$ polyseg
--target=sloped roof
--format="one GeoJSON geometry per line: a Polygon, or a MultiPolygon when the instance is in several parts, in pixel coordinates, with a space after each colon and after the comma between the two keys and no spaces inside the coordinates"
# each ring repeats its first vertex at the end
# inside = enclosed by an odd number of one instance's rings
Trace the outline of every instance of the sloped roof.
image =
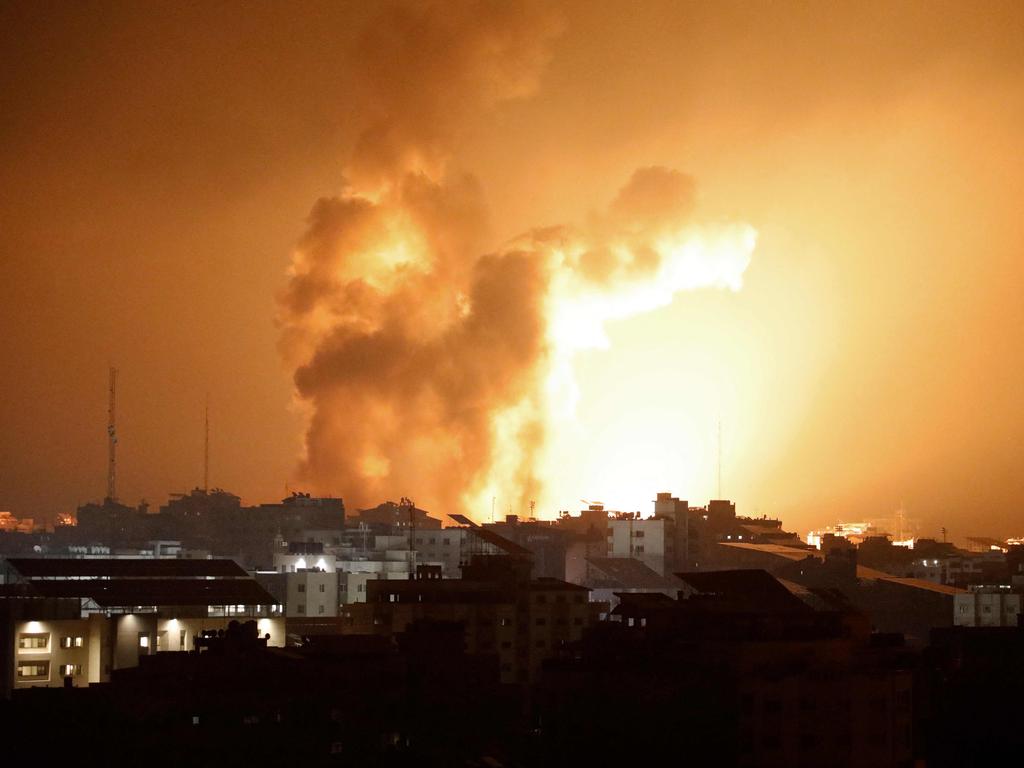
{"type": "Polygon", "coordinates": [[[718,542],[719,546],[764,553],[796,561],[805,559],[809,556],[823,559],[822,553],[816,549],[802,549],[778,544],[770,543],[722,542],[718,542]]]}
{"type": "Polygon", "coordinates": [[[625,588],[638,588],[658,590],[668,588],[678,588],[682,586],[677,580],[664,577],[660,575],[641,561],[632,558],[612,557],[589,557],[585,559],[604,577],[591,582],[605,586],[625,588]]]}
{"type": "Polygon", "coordinates": [[[795,611],[809,610],[808,606],[768,572],[758,569],[739,569],[718,571],[677,573],[676,575],[702,595],[715,596],[717,605],[728,609],[754,612],[795,611]]]}

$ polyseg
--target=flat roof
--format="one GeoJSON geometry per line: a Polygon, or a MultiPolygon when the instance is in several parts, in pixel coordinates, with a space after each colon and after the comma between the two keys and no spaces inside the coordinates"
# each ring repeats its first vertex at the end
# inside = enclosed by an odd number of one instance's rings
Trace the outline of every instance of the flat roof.
{"type": "Polygon", "coordinates": [[[6,561],[25,578],[79,578],[88,577],[127,578],[200,578],[205,577],[238,578],[248,577],[248,573],[232,559],[164,559],[142,558],[10,558],[6,561]]]}
{"type": "Polygon", "coordinates": [[[29,583],[35,593],[45,597],[68,597],[89,599],[102,607],[224,605],[271,605],[278,601],[252,578],[219,580],[203,579],[105,579],[31,580],[29,583]]]}

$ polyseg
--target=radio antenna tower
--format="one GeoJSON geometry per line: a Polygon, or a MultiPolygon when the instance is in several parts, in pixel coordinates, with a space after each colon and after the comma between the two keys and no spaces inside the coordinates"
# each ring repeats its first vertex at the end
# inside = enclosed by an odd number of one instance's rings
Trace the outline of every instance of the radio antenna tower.
{"type": "Polygon", "coordinates": [[[115,409],[115,404],[117,369],[110,366],[109,375],[108,436],[108,461],[107,484],[107,500],[115,503],[117,499],[116,488],[116,447],[117,443],[115,409]]]}
{"type": "Polygon", "coordinates": [[[722,440],[721,419],[719,418],[717,427],[718,429],[718,465],[717,469],[718,491],[718,498],[722,500],[722,440]]]}
{"type": "Polygon", "coordinates": [[[208,395],[207,397],[205,411],[205,415],[204,454],[204,480],[203,485],[204,493],[209,494],[209,414],[208,395]]]}

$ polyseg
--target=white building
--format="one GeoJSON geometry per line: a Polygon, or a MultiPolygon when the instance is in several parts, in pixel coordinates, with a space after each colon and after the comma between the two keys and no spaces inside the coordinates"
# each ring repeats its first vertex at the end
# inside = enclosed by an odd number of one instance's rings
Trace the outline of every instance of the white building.
{"type": "Polygon", "coordinates": [[[10,635],[1,645],[0,696],[17,687],[83,685],[109,681],[112,670],[138,665],[140,657],[160,652],[193,650],[197,635],[226,630],[232,621],[256,620],[258,634],[271,646],[285,646],[285,624],[280,605],[242,569],[231,560],[86,559],[13,558],[7,561],[10,586],[0,608],[9,618],[10,635]]]}
{"type": "Polygon", "coordinates": [[[1018,616],[1021,612],[1022,595],[1019,590],[1008,586],[971,586],[968,592],[954,595],[954,626],[984,627],[1018,626],[1018,616]]]}
{"type": "Polygon", "coordinates": [[[335,571],[307,570],[286,573],[286,617],[311,617],[324,616],[333,617],[338,615],[339,599],[339,576],[335,571]]]}
{"type": "Polygon", "coordinates": [[[632,558],[640,561],[662,577],[671,572],[674,562],[674,521],[666,518],[653,518],[641,519],[637,516],[624,516],[608,521],[608,556],[615,558],[632,558]]]}

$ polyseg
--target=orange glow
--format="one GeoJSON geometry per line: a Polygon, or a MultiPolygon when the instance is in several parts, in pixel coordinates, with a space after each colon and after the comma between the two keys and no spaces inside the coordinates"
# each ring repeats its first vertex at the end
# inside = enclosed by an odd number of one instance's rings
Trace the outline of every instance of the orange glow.
{"type": "Polygon", "coordinates": [[[340,496],[353,508],[410,495],[429,511],[514,512],[549,517],[594,497],[616,509],[649,511],[652,494],[665,490],[699,505],[720,494],[736,501],[741,514],[781,516],[788,530],[813,531],[838,520],[879,520],[904,499],[921,524],[894,539],[1017,535],[1024,487],[1020,382],[1024,376],[1024,220],[1019,211],[1024,113],[1024,5],[1012,3],[770,2],[319,3],[311,17],[279,4],[254,4],[242,20],[232,3],[91,14],[72,4],[10,10],[0,25],[4,130],[0,156],[0,329],[7,375],[0,404],[0,509],[40,526],[105,493],[106,370],[118,367],[118,495],[156,510],[169,494],[203,482],[204,406],[210,397],[210,481],[256,503],[282,498],[292,489],[340,496]]]}

